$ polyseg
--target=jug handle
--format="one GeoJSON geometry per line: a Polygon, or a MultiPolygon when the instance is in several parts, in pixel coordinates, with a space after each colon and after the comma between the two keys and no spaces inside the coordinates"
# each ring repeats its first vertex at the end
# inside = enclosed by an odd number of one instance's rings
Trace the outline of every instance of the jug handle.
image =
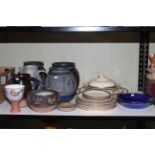
{"type": "Polygon", "coordinates": [[[43,73],[47,74],[48,73],[44,70],[38,70],[38,73],[43,73]]]}
{"type": "Polygon", "coordinates": [[[44,74],[47,78],[47,72],[44,70],[40,70],[37,72],[41,75],[39,76],[42,76],[41,73],[45,73],[44,74]]]}
{"type": "Polygon", "coordinates": [[[43,82],[43,85],[45,85],[45,81],[47,77],[47,72],[44,70],[39,70],[38,73],[40,75],[43,82]]]}

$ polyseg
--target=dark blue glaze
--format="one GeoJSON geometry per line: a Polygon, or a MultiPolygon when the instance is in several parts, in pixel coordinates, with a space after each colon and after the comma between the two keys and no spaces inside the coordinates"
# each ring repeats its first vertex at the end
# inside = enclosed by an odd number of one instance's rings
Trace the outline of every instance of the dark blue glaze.
{"type": "Polygon", "coordinates": [[[148,102],[150,100],[151,96],[146,94],[134,93],[129,93],[125,94],[122,94],[118,95],[118,98],[122,100],[125,100],[127,102],[148,102]]]}
{"type": "Polygon", "coordinates": [[[68,102],[72,100],[75,94],[72,95],[60,96],[60,101],[63,102],[68,102]]]}
{"type": "Polygon", "coordinates": [[[117,101],[124,106],[131,109],[141,109],[146,108],[152,104],[153,102],[153,98],[150,96],[146,94],[134,93],[130,93],[126,94],[121,94],[117,96],[117,101]]]}

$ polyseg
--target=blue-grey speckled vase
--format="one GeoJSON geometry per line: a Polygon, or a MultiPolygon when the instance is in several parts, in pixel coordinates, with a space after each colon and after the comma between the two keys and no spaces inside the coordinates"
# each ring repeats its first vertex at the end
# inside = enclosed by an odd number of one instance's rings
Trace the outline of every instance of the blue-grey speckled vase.
{"type": "Polygon", "coordinates": [[[61,102],[68,102],[72,100],[76,93],[79,83],[79,73],[75,67],[75,64],[72,62],[56,62],[54,63],[53,63],[51,68],[49,70],[48,76],[47,76],[45,84],[45,88],[48,89],[57,91],[59,93],[60,101],[61,102]]]}

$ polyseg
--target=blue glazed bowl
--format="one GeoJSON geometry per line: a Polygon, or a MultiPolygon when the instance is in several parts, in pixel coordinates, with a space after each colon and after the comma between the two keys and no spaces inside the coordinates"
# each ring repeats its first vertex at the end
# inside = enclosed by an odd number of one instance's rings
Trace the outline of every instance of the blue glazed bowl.
{"type": "Polygon", "coordinates": [[[124,106],[131,109],[141,109],[146,108],[152,104],[153,102],[153,98],[150,96],[146,94],[134,93],[129,93],[125,94],[121,94],[117,96],[117,101],[124,106]]]}

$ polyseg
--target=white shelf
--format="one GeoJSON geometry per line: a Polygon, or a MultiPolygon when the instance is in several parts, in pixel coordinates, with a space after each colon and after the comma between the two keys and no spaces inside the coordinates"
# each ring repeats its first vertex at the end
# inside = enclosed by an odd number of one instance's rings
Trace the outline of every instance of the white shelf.
{"type": "Polygon", "coordinates": [[[0,105],[0,115],[23,115],[46,116],[87,116],[94,116],[111,117],[109,116],[116,117],[126,117],[124,116],[133,117],[155,117],[155,106],[153,105],[149,106],[148,108],[142,109],[130,109],[126,108],[121,105],[117,104],[117,105],[114,109],[106,111],[88,111],[82,110],[77,108],[76,110],[69,112],[63,112],[56,109],[50,112],[44,113],[39,113],[34,111],[27,107],[25,108],[21,108],[21,112],[19,113],[10,113],[10,104],[6,101],[1,104],[0,105]]]}

